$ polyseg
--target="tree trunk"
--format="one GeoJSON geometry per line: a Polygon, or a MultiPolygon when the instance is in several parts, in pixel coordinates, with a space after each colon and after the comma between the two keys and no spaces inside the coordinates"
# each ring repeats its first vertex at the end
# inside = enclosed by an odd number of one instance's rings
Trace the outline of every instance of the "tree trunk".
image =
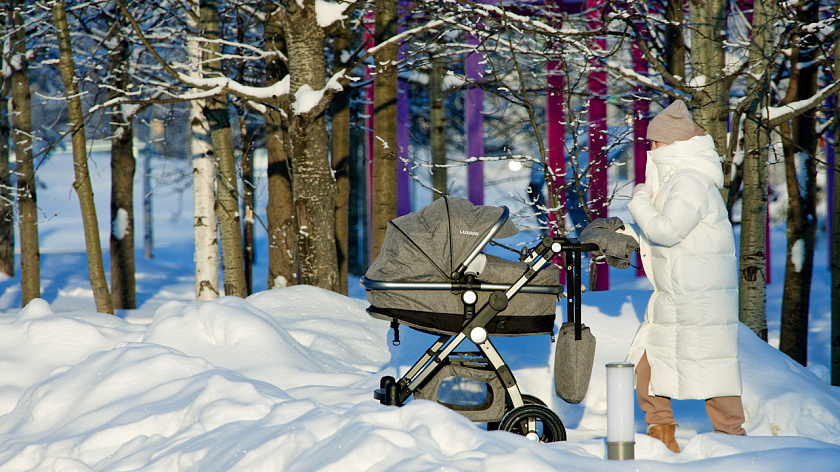
{"type": "Polygon", "coordinates": [[[430,111],[430,142],[432,161],[432,175],[433,201],[448,194],[448,189],[446,161],[446,113],[444,101],[443,84],[444,69],[443,58],[440,54],[436,54],[432,59],[432,68],[429,81],[430,111]]]}
{"type": "Polygon", "coordinates": [[[775,18],[775,0],[757,0],[754,5],[752,36],[749,49],[748,80],[749,100],[744,122],[744,170],[740,243],[739,306],[739,319],[763,339],[767,341],[766,306],[766,260],[767,188],[768,177],[767,160],[770,144],[770,132],[762,117],[762,111],[767,107],[770,90],[770,73],[774,34],[773,25],[775,18]]]}
{"type": "MultiPolygon", "coordinates": [[[[14,202],[12,191],[10,152],[9,144],[10,140],[10,118],[8,112],[9,98],[11,90],[11,75],[4,74],[0,79],[0,272],[11,277],[15,276],[14,202]]],[[[7,38],[12,29],[7,26],[11,23],[11,5],[0,6],[0,30],[2,37],[7,38]]],[[[0,54],[0,69],[5,69],[7,65],[2,54],[0,54]]],[[[1,42],[5,43],[12,39],[7,39],[1,42]]]]}
{"type": "MultiPolygon", "coordinates": [[[[248,130],[248,107],[240,101],[237,106],[240,140],[242,183],[242,203],[241,213],[244,217],[242,230],[243,246],[243,258],[246,293],[249,295],[253,293],[253,267],[255,260],[254,233],[254,205],[255,201],[254,192],[255,185],[254,178],[253,155],[253,137],[248,130]]],[[[244,45],[246,29],[242,23],[242,17],[237,15],[237,41],[244,45]]],[[[245,83],[245,61],[240,61],[237,68],[237,79],[239,83],[245,83]]]]}
{"type": "Polygon", "coordinates": [[[684,4],[683,0],[667,0],[665,7],[665,20],[666,24],[665,37],[665,59],[666,67],[669,73],[676,77],[686,78],[685,71],[685,41],[683,36],[684,8],[684,4]]]}
{"type": "MultiPolygon", "coordinates": [[[[194,227],[195,292],[197,302],[219,298],[219,250],[217,234],[217,221],[214,209],[215,197],[215,170],[212,158],[212,147],[209,135],[209,126],[202,112],[205,105],[205,100],[191,100],[190,104],[191,134],[191,151],[193,170],[193,189],[194,207],[193,211],[194,227]]],[[[190,76],[198,78],[203,76],[201,62],[202,54],[197,40],[190,40],[188,44],[188,53],[192,66],[190,76]]],[[[188,24],[197,31],[198,28],[198,17],[200,10],[198,0],[191,0],[190,5],[193,14],[187,17],[188,24]]]]}
{"type": "Polygon", "coordinates": [[[247,116],[244,109],[239,116],[241,147],[242,187],[243,191],[242,204],[242,212],[244,216],[243,231],[243,256],[246,291],[248,295],[253,294],[253,267],[255,260],[254,235],[254,205],[255,201],[254,192],[255,185],[254,177],[252,137],[247,130],[247,116]]]}
{"type": "MultiPolygon", "coordinates": [[[[126,116],[125,110],[121,107],[111,113],[111,126],[113,137],[111,144],[111,221],[110,248],[111,290],[114,308],[121,309],[136,309],[134,242],[134,226],[133,197],[136,162],[133,150],[133,129],[130,117],[126,116]]],[[[121,37],[115,50],[111,51],[110,64],[110,71],[113,78],[111,98],[122,95],[130,83],[127,71],[130,59],[129,45],[125,38],[121,37]]]]}
{"type": "MultiPolygon", "coordinates": [[[[222,258],[222,267],[225,295],[245,298],[247,294],[245,280],[238,198],[238,187],[227,95],[219,95],[209,99],[203,111],[208,121],[217,170],[215,212],[218,219],[222,258]]],[[[219,21],[217,0],[200,0],[200,35],[208,41],[203,45],[205,70],[208,76],[223,77],[222,71],[219,21]]]]}
{"type": "MultiPolygon", "coordinates": [[[[332,128],[331,143],[332,166],[336,181],[337,190],[335,208],[336,244],[338,261],[339,293],[348,295],[349,224],[349,204],[350,186],[349,171],[350,149],[350,89],[346,88],[334,96],[331,105],[332,128]]],[[[343,22],[334,36],[334,70],[338,70],[347,66],[341,61],[342,52],[348,52],[352,46],[348,22],[343,22]]]]}
{"type": "Polygon", "coordinates": [[[18,65],[12,69],[12,121],[14,130],[13,134],[15,145],[19,223],[21,278],[21,305],[26,306],[32,299],[40,298],[40,257],[35,173],[33,161],[31,130],[31,95],[28,74],[28,62],[26,58],[26,39],[22,12],[23,0],[13,0],[13,22],[15,30],[12,39],[15,59],[12,63],[18,65]]]}
{"type": "MultiPolygon", "coordinates": [[[[808,324],[810,293],[817,225],[816,202],[817,198],[816,171],[816,155],[819,138],[816,131],[816,110],[810,110],[794,118],[792,133],[781,133],[791,135],[794,141],[785,143],[785,165],[788,194],[788,204],[786,234],[787,242],[784,293],[781,317],[780,350],[802,365],[807,365],[808,324]],[[803,161],[801,170],[804,178],[800,179],[796,154],[801,153],[803,161]],[[804,182],[804,189],[800,189],[800,182],[804,182]]],[[[796,45],[794,56],[798,58],[793,64],[803,66],[797,67],[799,74],[798,80],[790,79],[790,86],[796,88],[796,101],[813,97],[817,91],[819,70],[814,57],[818,47],[817,38],[810,34],[800,38],[793,38],[796,45]]],[[[802,24],[815,23],[819,18],[819,2],[812,2],[801,7],[796,15],[802,24]]]]}
{"type": "MultiPolygon", "coordinates": [[[[376,67],[374,81],[374,117],[373,162],[372,231],[372,244],[371,257],[376,258],[380,252],[389,221],[397,216],[397,123],[397,74],[398,44],[394,43],[381,48],[375,55],[374,60],[376,67]]],[[[397,2],[393,0],[375,0],[375,39],[377,45],[397,34],[397,2]]]]}
{"type": "MultiPolygon", "coordinates": [[[[266,117],[266,135],[268,199],[266,208],[268,241],[268,289],[285,287],[296,284],[298,275],[297,258],[295,245],[296,227],[294,217],[292,187],[292,170],[289,155],[289,139],[287,125],[282,116],[280,102],[275,102],[266,117]]],[[[278,57],[285,57],[287,53],[285,38],[282,25],[279,18],[275,13],[276,9],[274,2],[266,2],[265,7],[267,21],[265,26],[266,50],[276,53],[266,58],[266,84],[271,86],[288,75],[286,64],[278,57]]]]}
{"type": "Polygon", "coordinates": [[[725,66],[725,51],[722,32],[726,30],[726,0],[689,0],[692,27],[691,46],[692,72],[694,79],[702,81],[703,85],[692,95],[693,115],[695,120],[714,140],[716,149],[722,154],[726,148],[728,105],[728,94],[724,72],[725,66]]]}
{"type": "MultiPolygon", "coordinates": [[[[336,186],[329,160],[329,139],[324,114],[295,111],[291,118],[290,132],[293,166],[294,203],[297,231],[296,247],[300,266],[299,277],[300,283],[312,285],[329,290],[338,291],[338,275],[335,239],[335,210],[336,186]]],[[[324,53],[325,35],[318,22],[314,0],[287,3],[288,13],[284,24],[290,60],[290,90],[293,95],[305,86],[321,91],[326,86],[324,53]]]]}
{"type": "Polygon", "coordinates": [[[92,188],[87,163],[84,118],[75,71],[72,47],[64,0],[59,0],[52,8],[59,48],[59,66],[66,93],[68,114],[72,130],[72,146],[75,175],[74,185],[80,202],[86,245],[89,275],[97,311],[104,313],[113,314],[113,307],[105,276],[92,188]]]}

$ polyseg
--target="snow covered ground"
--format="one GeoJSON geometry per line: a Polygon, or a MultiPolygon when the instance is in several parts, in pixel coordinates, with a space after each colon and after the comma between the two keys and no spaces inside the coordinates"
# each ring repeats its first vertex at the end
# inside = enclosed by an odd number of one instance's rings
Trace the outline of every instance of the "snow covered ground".
{"type": "MultiPolygon", "coordinates": [[[[265,291],[265,253],[259,254],[255,277],[258,293],[245,300],[229,297],[202,303],[193,302],[191,205],[189,193],[181,197],[163,182],[155,201],[155,259],[138,258],[138,310],[122,310],[115,316],[96,314],[88,280],[77,201],[72,191],[72,161],[66,154],[57,154],[39,169],[40,187],[43,297],[20,310],[19,278],[0,280],[0,470],[5,471],[316,471],[493,471],[497,470],[668,471],[747,471],[836,470],[840,461],[840,389],[827,385],[829,358],[829,288],[825,237],[819,242],[812,296],[808,368],[798,365],[772,347],[778,338],[784,246],[783,229],[773,230],[773,283],[767,288],[771,344],[764,343],[742,326],[740,344],[748,438],[713,434],[701,401],[675,401],[681,454],[673,454],[661,443],[646,436],[640,410],[636,409],[635,461],[608,461],[605,457],[606,415],[605,363],[623,360],[649,296],[649,286],[631,270],[611,271],[611,291],[583,294],[583,318],[598,340],[595,365],[587,397],[580,405],[569,405],[553,395],[553,346],[546,335],[493,340],[513,371],[523,392],[540,397],[564,420],[569,441],[543,444],[510,433],[486,430],[438,404],[414,400],[401,408],[382,406],[371,397],[382,375],[401,375],[431,344],[434,337],[404,328],[400,347],[392,346],[388,323],[367,316],[363,290],[352,280],[350,298],[307,286],[265,291]]],[[[98,155],[92,168],[104,248],[108,233],[107,157],[98,155]]],[[[178,165],[155,166],[159,175],[172,175],[178,165]]],[[[558,322],[565,318],[564,304],[558,305],[558,322]]]]}

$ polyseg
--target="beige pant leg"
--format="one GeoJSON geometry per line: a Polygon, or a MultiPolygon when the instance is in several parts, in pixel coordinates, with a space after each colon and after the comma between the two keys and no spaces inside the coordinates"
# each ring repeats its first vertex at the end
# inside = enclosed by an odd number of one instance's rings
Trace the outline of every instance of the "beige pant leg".
{"type": "Polygon", "coordinates": [[[637,377],[636,388],[637,399],[641,409],[645,414],[645,421],[647,425],[664,424],[676,424],[671,406],[671,401],[669,397],[652,396],[648,394],[651,375],[651,369],[645,352],[636,367],[636,373],[637,377]]]}
{"type": "Polygon", "coordinates": [[[740,396],[723,396],[707,399],[705,402],[706,410],[715,432],[745,436],[746,433],[742,426],[745,421],[744,413],[741,398],[740,396]]]}

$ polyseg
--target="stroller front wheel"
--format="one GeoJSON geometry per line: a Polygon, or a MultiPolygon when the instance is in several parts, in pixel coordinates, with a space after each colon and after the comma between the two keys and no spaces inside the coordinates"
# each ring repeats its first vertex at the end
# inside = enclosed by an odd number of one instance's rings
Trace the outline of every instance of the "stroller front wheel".
{"type": "Polygon", "coordinates": [[[505,415],[500,424],[499,429],[528,437],[531,437],[545,443],[566,440],[566,432],[562,422],[558,416],[550,409],[547,406],[538,404],[527,404],[514,409],[505,415]]]}

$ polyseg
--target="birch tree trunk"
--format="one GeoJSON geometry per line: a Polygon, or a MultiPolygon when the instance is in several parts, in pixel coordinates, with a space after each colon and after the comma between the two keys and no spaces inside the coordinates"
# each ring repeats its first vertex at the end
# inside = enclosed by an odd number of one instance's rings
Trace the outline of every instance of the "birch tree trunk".
{"type": "MultiPolygon", "coordinates": [[[[243,253],[238,198],[238,187],[227,95],[219,95],[209,99],[204,109],[204,114],[207,119],[217,168],[215,212],[218,220],[222,259],[222,267],[225,295],[245,298],[247,294],[244,272],[243,253]]],[[[207,41],[203,45],[205,70],[208,76],[217,77],[225,77],[222,71],[219,21],[217,0],[201,0],[200,5],[200,28],[203,38],[207,41]]]]}
{"type": "Polygon", "coordinates": [[[695,120],[714,140],[716,149],[721,153],[726,149],[728,106],[728,92],[724,73],[725,63],[724,32],[726,28],[726,0],[689,0],[692,27],[691,42],[691,56],[693,75],[691,83],[698,84],[692,95],[693,115],[695,120]]]}
{"type": "MultiPolygon", "coordinates": [[[[785,165],[788,194],[788,204],[786,234],[787,246],[779,349],[801,364],[807,366],[808,322],[810,303],[810,294],[817,226],[816,204],[817,200],[816,178],[817,174],[816,153],[819,140],[816,129],[816,110],[810,110],[793,118],[792,141],[785,144],[785,165]],[[802,156],[801,165],[796,158],[796,153],[802,156]],[[800,181],[805,185],[801,190],[800,181]]],[[[813,97],[817,93],[819,72],[815,56],[819,46],[817,38],[807,32],[802,36],[795,36],[792,41],[795,45],[792,62],[798,73],[798,78],[791,77],[790,86],[795,88],[795,101],[813,97]]],[[[801,24],[813,24],[819,20],[819,2],[812,2],[797,8],[797,18],[801,24]]]]}
{"type": "MultiPolygon", "coordinates": [[[[111,290],[114,309],[135,309],[136,305],[134,243],[135,230],[133,204],[134,179],[136,168],[136,161],[133,149],[133,129],[130,116],[126,115],[125,110],[121,106],[111,113],[111,127],[113,138],[111,142],[111,221],[110,248],[111,290]]],[[[131,60],[128,41],[118,32],[119,37],[116,48],[110,52],[110,73],[112,80],[112,90],[111,99],[124,94],[130,83],[128,69],[131,60]]],[[[120,26],[115,26],[113,30],[120,31],[120,26]]]]}
{"type": "Polygon", "coordinates": [[[33,299],[40,297],[40,259],[36,186],[33,159],[31,131],[31,96],[26,55],[26,40],[22,10],[24,0],[12,0],[12,22],[14,26],[14,32],[12,36],[13,65],[11,78],[12,84],[12,111],[13,137],[15,144],[19,223],[21,279],[21,303],[24,307],[33,299]]]}
{"type": "MultiPolygon", "coordinates": [[[[202,111],[205,105],[205,100],[191,100],[190,107],[191,141],[190,145],[193,170],[193,189],[194,207],[193,211],[194,229],[195,292],[197,302],[219,298],[219,250],[217,234],[217,221],[214,208],[215,200],[215,170],[212,158],[212,147],[209,135],[209,127],[202,111]]],[[[201,62],[202,54],[197,40],[191,39],[188,43],[188,53],[191,66],[190,77],[201,78],[203,74],[201,62]]],[[[191,8],[187,21],[193,31],[198,31],[199,4],[197,0],[191,0],[189,4],[191,8]]]]}
{"type": "MultiPolygon", "coordinates": [[[[0,79],[0,272],[12,278],[15,274],[14,198],[12,192],[10,153],[10,133],[9,98],[11,91],[11,75],[4,74],[0,79]]],[[[13,29],[8,27],[12,20],[11,15],[11,4],[0,7],[0,34],[3,38],[0,42],[0,46],[4,52],[11,49],[7,47],[12,41],[9,35],[13,29]]],[[[0,70],[6,69],[5,54],[0,54],[0,70]]]]}
{"type": "Polygon", "coordinates": [[[66,93],[68,114],[72,131],[72,146],[75,175],[74,187],[80,202],[86,245],[89,275],[97,311],[103,313],[113,314],[113,307],[105,276],[98,230],[98,224],[87,162],[84,120],[76,75],[69,29],[64,0],[58,0],[52,9],[59,49],[59,66],[66,93]]]}
{"type": "MultiPolygon", "coordinates": [[[[376,258],[380,252],[389,220],[397,217],[397,121],[397,72],[398,44],[394,43],[380,48],[374,56],[375,69],[374,86],[374,113],[372,227],[372,243],[371,258],[376,258]]],[[[387,39],[397,34],[397,2],[393,0],[375,0],[375,38],[376,44],[384,43],[387,39]]]]}
{"type": "Polygon", "coordinates": [[[770,73],[776,14],[776,0],[757,0],[754,4],[752,36],[749,48],[748,85],[749,94],[743,132],[744,136],[744,171],[740,243],[739,306],[739,319],[761,338],[767,341],[766,304],[766,259],[767,189],[768,174],[767,163],[770,141],[770,131],[762,117],[762,112],[768,105],[770,91],[770,73]]]}
{"type": "MultiPolygon", "coordinates": [[[[333,291],[339,291],[335,237],[335,208],[336,186],[329,160],[329,140],[324,113],[301,110],[294,110],[290,125],[290,135],[293,164],[293,180],[295,215],[297,223],[296,247],[299,260],[299,282],[333,291]]],[[[293,96],[304,87],[310,87],[313,91],[325,89],[325,58],[324,54],[325,34],[318,22],[315,0],[288,2],[284,25],[289,53],[290,92],[293,96]]]]}
{"type": "MultiPolygon", "coordinates": [[[[335,223],[336,229],[336,246],[338,262],[339,293],[347,295],[348,291],[349,225],[350,184],[349,173],[350,149],[350,89],[346,88],[334,96],[331,105],[332,128],[331,141],[332,166],[336,181],[335,223]]],[[[338,28],[334,36],[334,71],[348,66],[341,61],[344,52],[348,52],[352,46],[348,21],[344,21],[338,28]]]]}
{"type": "MultiPolygon", "coordinates": [[[[290,145],[287,124],[282,115],[282,104],[275,100],[265,118],[266,127],[268,199],[266,208],[268,240],[268,289],[279,288],[296,284],[298,275],[297,258],[295,243],[296,230],[292,190],[292,168],[289,155],[290,145]]],[[[266,2],[265,7],[266,18],[265,31],[266,50],[273,53],[266,58],[266,85],[273,85],[288,75],[288,69],[281,57],[286,57],[287,51],[285,36],[276,5],[272,2],[266,2]]]]}

